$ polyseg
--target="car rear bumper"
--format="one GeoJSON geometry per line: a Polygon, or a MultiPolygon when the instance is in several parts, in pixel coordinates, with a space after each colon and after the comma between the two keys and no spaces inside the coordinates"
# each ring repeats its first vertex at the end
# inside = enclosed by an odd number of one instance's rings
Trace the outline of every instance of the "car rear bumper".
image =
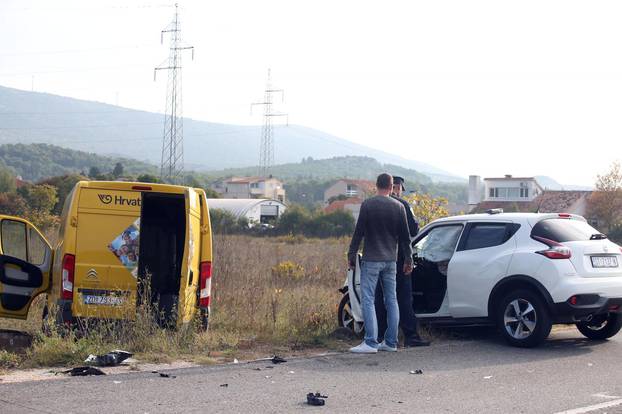
{"type": "Polygon", "coordinates": [[[556,323],[571,323],[588,320],[595,315],[610,313],[622,313],[622,297],[604,297],[597,294],[583,294],[579,295],[575,295],[576,300],[572,301],[570,297],[566,302],[554,303],[553,308],[553,317],[556,323]]]}

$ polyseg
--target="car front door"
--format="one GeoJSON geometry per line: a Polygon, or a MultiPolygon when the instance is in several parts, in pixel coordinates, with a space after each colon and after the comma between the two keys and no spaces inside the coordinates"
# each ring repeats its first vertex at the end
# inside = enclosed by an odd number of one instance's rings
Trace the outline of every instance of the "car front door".
{"type": "Polygon", "coordinates": [[[448,286],[449,310],[453,318],[478,317],[486,317],[488,313],[488,300],[490,292],[496,283],[506,275],[516,244],[515,238],[512,237],[518,229],[519,225],[510,222],[498,221],[488,222],[468,222],[448,269],[448,286]]]}
{"type": "Polygon", "coordinates": [[[50,272],[52,260],[52,250],[49,244],[38,230],[31,224],[25,220],[15,217],[0,215],[0,317],[23,319],[27,318],[29,308],[34,298],[39,294],[47,291],[50,286],[50,272]]]}

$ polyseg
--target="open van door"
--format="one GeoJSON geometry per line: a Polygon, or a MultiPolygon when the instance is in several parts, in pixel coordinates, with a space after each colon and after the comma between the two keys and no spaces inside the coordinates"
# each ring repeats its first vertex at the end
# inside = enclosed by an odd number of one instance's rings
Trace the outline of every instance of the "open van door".
{"type": "Polygon", "coordinates": [[[52,248],[36,227],[27,221],[16,217],[0,215],[0,317],[23,319],[27,318],[29,308],[34,297],[48,290],[50,286],[50,275],[52,260],[52,248]]]}
{"type": "Polygon", "coordinates": [[[201,223],[201,203],[198,192],[194,189],[188,187],[185,192],[186,216],[186,228],[184,261],[181,268],[181,277],[179,301],[179,322],[183,323],[187,323],[191,321],[196,311],[198,296],[197,294],[200,281],[201,223]]]}

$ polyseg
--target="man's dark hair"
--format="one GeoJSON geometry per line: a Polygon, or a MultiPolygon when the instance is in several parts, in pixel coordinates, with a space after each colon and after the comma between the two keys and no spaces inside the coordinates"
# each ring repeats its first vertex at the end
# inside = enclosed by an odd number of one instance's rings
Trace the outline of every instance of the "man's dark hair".
{"type": "Polygon", "coordinates": [[[392,188],[393,181],[393,177],[389,174],[385,173],[381,173],[377,178],[376,182],[376,186],[378,189],[382,189],[386,190],[392,188]]]}

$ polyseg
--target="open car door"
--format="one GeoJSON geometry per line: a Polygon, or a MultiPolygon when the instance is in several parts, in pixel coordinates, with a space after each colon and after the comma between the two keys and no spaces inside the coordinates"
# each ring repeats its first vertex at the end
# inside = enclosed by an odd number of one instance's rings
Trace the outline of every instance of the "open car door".
{"type": "Polygon", "coordinates": [[[186,210],[186,223],[185,248],[184,261],[181,267],[181,277],[179,301],[179,311],[180,315],[179,322],[183,323],[187,323],[191,321],[196,311],[196,306],[198,298],[197,292],[200,284],[200,268],[201,236],[201,203],[199,195],[195,189],[189,188],[185,190],[186,210]]]}
{"type": "Polygon", "coordinates": [[[50,286],[50,275],[52,260],[52,250],[49,244],[35,226],[22,218],[0,215],[0,317],[23,319],[27,318],[29,308],[34,298],[41,293],[46,292],[50,286]]]}

